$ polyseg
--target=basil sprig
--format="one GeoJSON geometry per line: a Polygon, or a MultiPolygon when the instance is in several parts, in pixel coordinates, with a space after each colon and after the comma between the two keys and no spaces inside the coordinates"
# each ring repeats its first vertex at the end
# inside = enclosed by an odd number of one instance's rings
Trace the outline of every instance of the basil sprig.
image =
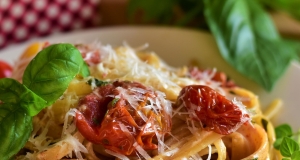
{"type": "Polygon", "coordinates": [[[26,143],[32,131],[32,117],[48,106],[52,105],[64,92],[67,88],[69,84],[76,75],[79,75],[84,77],[89,75],[89,70],[80,53],[72,44],[54,44],[44,49],[36,55],[29,64],[26,69],[23,76],[23,84],[22,84],[15,80],[8,78],[0,79],[0,143],[1,141],[0,150],[0,155],[1,159],[9,159],[17,153],[26,143]]]}
{"type": "Polygon", "coordinates": [[[300,149],[299,145],[300,141],[299,133],[293,133],[292,128],[287,124],[283,124],[275,128],[276,140],[273,145],[275,149],[279,150],[282,156],[286,157],[284,158],[282,159],[296,160],[300,160],[300,149]]]}

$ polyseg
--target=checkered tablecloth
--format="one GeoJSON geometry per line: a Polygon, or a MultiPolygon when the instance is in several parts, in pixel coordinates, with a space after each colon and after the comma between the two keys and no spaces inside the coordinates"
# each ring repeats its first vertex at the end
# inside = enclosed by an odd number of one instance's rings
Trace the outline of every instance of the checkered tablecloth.
{"type": "Polygon", "coordinates": [[[98,13],[98,7],[101,0],[0,0],[0,49],[10,44],[24,41],[32,37],[43,36],[48,35],[54,32],[61,32],[73,30],[98,26],[100,23],[100,16],[98,13]]]}

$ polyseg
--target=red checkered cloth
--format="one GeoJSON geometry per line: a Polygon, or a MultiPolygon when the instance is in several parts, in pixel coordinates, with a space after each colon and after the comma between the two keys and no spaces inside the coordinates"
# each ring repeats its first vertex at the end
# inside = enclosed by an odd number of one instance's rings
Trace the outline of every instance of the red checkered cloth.
{"type": "Polygon", "coordinates": [[[100,25],[100,16],[98,13],[98,7],[101,0],[0,0],[0,49],[7,45],[12,43],[25,41],[31,37],[36,36],[44,36],[54,32],[70,31],[76,29],[94,27],[100,25]]]}

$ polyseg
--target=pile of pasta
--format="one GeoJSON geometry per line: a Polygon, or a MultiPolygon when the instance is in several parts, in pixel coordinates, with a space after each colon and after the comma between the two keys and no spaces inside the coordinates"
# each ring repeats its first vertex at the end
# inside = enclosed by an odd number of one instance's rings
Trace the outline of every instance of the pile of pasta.
{"type": "MultiPolygon", "coordinates": [[[[17,154],[17,159],[42,159],[46,160],[61,159],[89,159],[93,160],[106,159],[153,159],[157,160],[164,159],[195,159],[230,160],[253,159],[263,160],[280,158],[280,153],[273,148],[273,143],[275,140],[275,133],[271,122],[269,121],[270,115],[262,113],[258,97],[250,91],[237,86],[230,81],[222,79],[223,73],[219,72],[215,69],[200,69],[196,67],[186,66],[178,68],[171,67],[164,63],[155,52],[146,51],[145,47],[133,48],[125,44],[119,47],[114,47],[96,42],[91,44],[77,44],[75,45],[81,53],[90,70],[90,76],[85,78],[77,77],[71,82],[68,88],[62,96],[51,106],[45,109],[33,118],[33,123],[34,129],[28,141],[23,149],[17,154]],[[153,127],[152,148],[148,149],[144,147],[138,142],[134,142],[133,151],[126,155],[104,146],[100,143],[98,144],[94,143],[80,132],[76,124],[75,117],[79,110],[80,102],[85,96],[96,92],[98,87],[96,82],[136,82],[151,89],[151,94],[160,96],[164,99],[155,100],[149,99],[145,102],[144,107],[154,105],[157,109],[150,108],[146,113],[159,114],[164,109],[164,117],[156,115],[156,119],[161,118],[157,123],[162,121],[162,119],[170,118],[171,122],[167,127],[169,127],[165,134],[158,134],[157,127],[153,127]],[[221,134],[212,130],[207,130],[201,121],[197,121],[192,116],[193,113],[187,111],[184,107],[177,105],[183,88],[191,85],[196,85],[207,86],[224,97],[236,106],[240,107],[241,111],[249,116],[236,127],[232,129],[226,134],[221,134]],[[216,74],[220,74],[221,80],[216,79],[216,74]]],[[[14,79],[22,80],[22,72],[26,66],[38,51],[49,44],[45,43],[41,43],[41,47],[26,57],[22,56],[15,66],[13,74],[14,79]]],[[[142,117],[148,115],[142,110],[139,114],[142,117]]],[[[128,131],[126,127],[119,126],[124,132],[128,131]]],[[[131,92],[143,92],[137,90],[131,92]]]]}

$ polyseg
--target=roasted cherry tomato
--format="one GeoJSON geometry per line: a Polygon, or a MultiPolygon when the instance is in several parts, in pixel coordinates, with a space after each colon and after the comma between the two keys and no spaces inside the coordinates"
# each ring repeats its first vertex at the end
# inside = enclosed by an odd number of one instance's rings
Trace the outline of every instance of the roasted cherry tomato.
{"type": "Polygon", "coordinates": [[[3,61],[0,60],[0,78],[3,78],[10,77],[12,73],[13,68],[7,63],[3,61]]]}
{"type": "Polygon", "coordinates": [[[202,85],[191,85],[183,88],[181,91],[176,103],[178,107],[179,106],[184,105],[187,110],[191,113],[190,115],[192,119],[201,121],[202,127],[206,130],[213,131],[217,133],[225,135],[231,133],[237,129],[241,125],[246,122],[250,120],[250,117],[245,108],[239,107],[239,106],[209,87],[202,85]]]}
{"type": "Polygon", "coordinates": [[[75,117],[76,126],[81,134],[88,140],[93,143],[103,145],[106,149],[126,155],[134,154],[136,144],[137,144],[146,150],[150,150],[157,149],[157,145],[155,143],[157,139],[163,136],[171,130],[171,113],[167,112],[171,110],[171,103],[166,103],[164,97],[159,96],[156,92],[136,82],[122,81],[115,81],[115,82],[107,84],[98,88],[92,93],[86,96],[80,100],[78,110],[75,117]]]}

